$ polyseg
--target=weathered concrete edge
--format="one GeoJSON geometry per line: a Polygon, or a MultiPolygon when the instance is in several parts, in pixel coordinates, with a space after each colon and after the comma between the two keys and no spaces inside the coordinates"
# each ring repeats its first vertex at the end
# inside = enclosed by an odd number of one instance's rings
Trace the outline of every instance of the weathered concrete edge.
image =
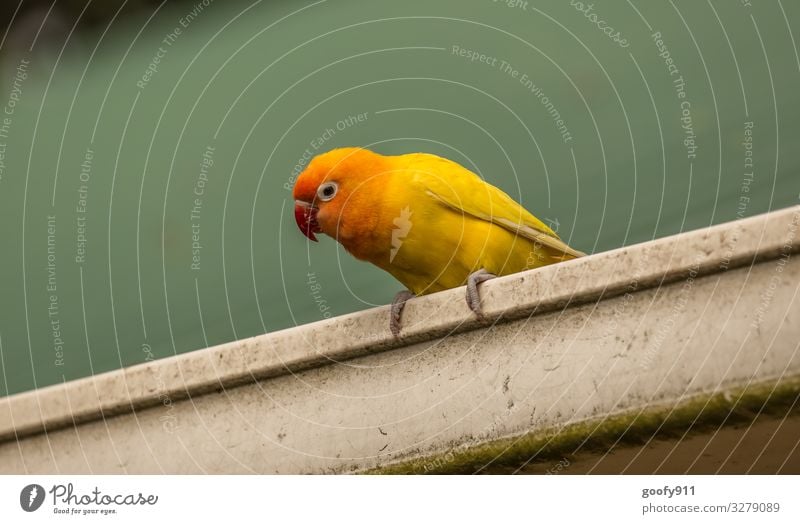
{"type": "MultiPolygon", "coordinates": [[[[155,405],[165,396],[175,400],[356,357],[483,326],[466,307],[462,288],[412,300],[404,312],[404,333],[395,340],[388,331],[388,307],[382,307],[220,345],[0,399],[0,441],[76,424],[155,405]]],[[[697,275],[709,274],[752,264],[796,252],[800,247],[797,231],[800,221],[800,205],[770,213],[601,253],[569,262],[504,277],[486,283],[482,289],[484,309],[488,322],[501,322],[527,317],[581,303],[591,302],[626,292],[635,292],[678,280],[691,272],[697,275]]]]}
{"type": "Polygon", "coordinates": [[[581,420],[559,427],[520,433],[498,439],[479,442],[464,441],[451,443],[448,452],[402,458],[391,463],[357,472],[363,474],[476,474],[489,465],[521,465],[526,463],[562,459],[580,447],[582,451],[592,450],[607,451],[611,446],[642,444],[657,434],[664,436],[676,432],[683,434],[718,428],[723,425],[753,421],[757,415],[785,411],[800,412],[800,375],[773,377],[744,385],[731,386],[713,391],[697,393],[679,401],[668,401],[581,420]]]}

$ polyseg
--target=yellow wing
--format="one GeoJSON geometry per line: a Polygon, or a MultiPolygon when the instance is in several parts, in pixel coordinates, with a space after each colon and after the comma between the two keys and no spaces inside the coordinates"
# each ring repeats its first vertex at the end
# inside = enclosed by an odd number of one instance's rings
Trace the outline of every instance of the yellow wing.
{"type": "Polygon", "coordinates": [[[427,194],[453,210],[499,226],[515,234],[547,247],[558,253],[562,253],[574,257],[580,257],[586,255],[570,247],[560,239],[555,232],[501,190],[484,181],[475,174],[455,162],[433,155],[420,153],[412,155],[410,164],[417,182],[423,184],[427,194]]]}

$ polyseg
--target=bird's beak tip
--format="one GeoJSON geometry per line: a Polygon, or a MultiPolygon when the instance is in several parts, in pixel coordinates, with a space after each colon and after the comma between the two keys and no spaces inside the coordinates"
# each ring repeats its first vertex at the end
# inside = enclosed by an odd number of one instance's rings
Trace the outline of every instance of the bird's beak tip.
{"type": "Polygon", "coordinates": [[[314,234],[320,231],[316,216],[318,209],[307,202],[301,201],[295,201],[295,219],[298,226],[302,233],[309,239],[315,242],[319,241],[314,234]]]}

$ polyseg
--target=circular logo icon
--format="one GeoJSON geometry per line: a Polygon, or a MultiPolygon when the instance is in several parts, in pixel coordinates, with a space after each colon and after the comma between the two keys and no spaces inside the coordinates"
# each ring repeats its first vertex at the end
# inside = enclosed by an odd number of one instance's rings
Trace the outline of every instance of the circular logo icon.
{"type": "Polygon", "coordinates": [[[20,504],[23,510],[27,512],[37,511],[44,501],[45,495],[45,490],[41,485],[35,484],[30,484],[23,488],[20,494],[20,504]]]}

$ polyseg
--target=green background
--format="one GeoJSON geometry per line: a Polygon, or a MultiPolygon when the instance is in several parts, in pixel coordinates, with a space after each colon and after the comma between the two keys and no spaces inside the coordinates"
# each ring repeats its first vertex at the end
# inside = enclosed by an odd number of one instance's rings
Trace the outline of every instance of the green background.
{"type": "Polygon", "coordinates": [[[182,28],[180,21],[193,5],[167,6],[72,38],[50,49],[3,55],[0,104],[7,105],[20,57],[31,61],[9,128],[0,189],[2,256],[0,260],[0,396],[321,319],[323,314],[310,288],[308,273],[320,287],[318,294],[333,316],[387,303],[401,286],[382,271],[352,259],[329,238],[311,246],[298,231],[292,217],[291,173],[307,148],[315,153],[346,145],[365,145],[385,154],[428,151],[462,162],[522,202],[579,250],[598,252],[799,203],[800,67],[794,40],[800,37],[800,4],[759,1],[754,8],[735,2],[594,2],[594,13],[627,39],[627,48],[616,44],[570,2],[421,1],[225,2],[216,0],[182,28]],[[651,34],[659,30],[685,82],[697,147],[696,159],[687,158],[679,97],[651,34]],[[85,263],[76,263],[79,174],[87,149],[94,151],[87,194],[85,263]],[[204,151],[214,148],[199,219],[200,270],[192,270],[192,209],[204,151]],[[519,81],[525,73],[553,103],[573,138],[565,143],[545,105],[519,81]],[[48,291],[48,216],[55,216],[56,292],[48,291]],[[745,122],[753,122],[753,177],[748,177],[743,146],[745,122]],[[497,58],[494,66],[453,54],[453,45],[497,58]],[[53,319],[63,342],[63,365],[55,365],[53,319]],[[136,86],[161,47],[163,56],[149,82],[136,86]],[[360,113],[364,121],[338,130],[337,123],[360,113]],[[170,46],[161,41],[178,26],[183,31],[170,46]],[[503,59],[519,72],[516,79],[500,66],[503,59]],[[58,315],[48,315],[52,294],[57,298],[58,315]],[[318,150],[310,143],[332,129],[318,150]]]}

